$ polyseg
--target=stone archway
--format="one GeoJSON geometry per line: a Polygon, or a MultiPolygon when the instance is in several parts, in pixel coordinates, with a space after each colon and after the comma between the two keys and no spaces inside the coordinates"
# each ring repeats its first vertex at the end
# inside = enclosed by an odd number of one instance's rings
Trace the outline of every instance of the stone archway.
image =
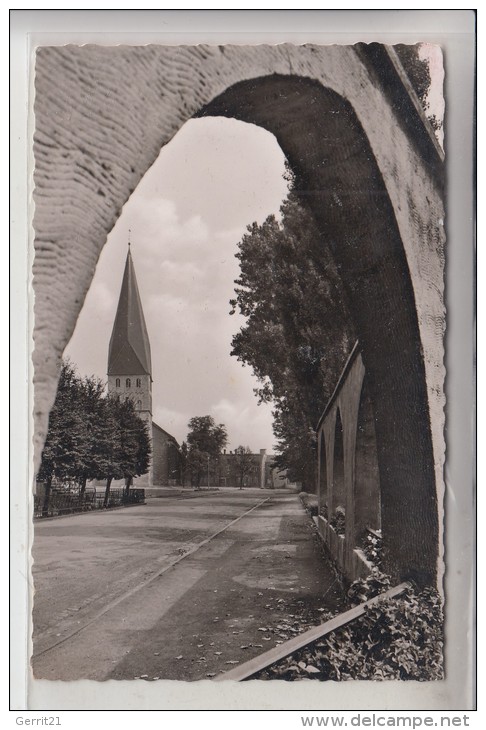
{"type": "MultiPolygon", "coordinates": [[[[260,125],[275,135],[297,177],[298,187],[314,214],[323,245],[329,245],[342,276],[359,335],[375,415],[383,515],[401,550],[407,554],[407,574],[433,577],[436,567],[438,531],[437,494],[443,459],[442,415],[442,233],[439,222],[442,215],[440,157],[423,119],[411,102],[411,91],[400,79],[393,55],[381,47],[203,47],[66,47],[38,49],[36,66],[35,199],[36,254],[34,268],[36,330],[35,335],[36,429],[40,446],[55,388],[58,361],[73,329],[102,246],[122,206],[162,146],[189,117],[206,114],[229,116],[260,125]]],[[[391,572],[402,576],[404,567],[391,555],[387,564],[391,572]]]]}

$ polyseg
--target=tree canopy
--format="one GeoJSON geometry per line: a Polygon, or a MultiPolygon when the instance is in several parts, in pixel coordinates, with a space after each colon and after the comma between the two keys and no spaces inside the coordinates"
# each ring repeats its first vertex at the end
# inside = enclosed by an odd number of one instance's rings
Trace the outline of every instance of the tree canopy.
{"type": "Polygon", "coordinates": [[[68,361],[63,361],[55,401],[50,413],[48,430],[37,479],[46,485],[44,513],[47,511],[50,491],[53,479],[65,482],[70,481],[77,483],[83,493],[88,479],[106,479],[108,490],[112,480],[124,478],[128,488],[134,478],[147,472],[150,464],[151,442],[147,425],[138,415],[131,400],[120,401],[119,397],[111,395],[105,396],[103,383],[98,378],[79,376],[74,365],[68,361]]]}
{"type": "Polygon", "coordinates": [[[210,415],[191,418],[188,424],[189,431],[187,437],[187,467],[191,475],[192,482],[199,488],[203,475],[207,470],[209,482],[209,469],[212,463],[213,468],[219,461],[219,457],[228,440],[226,428],[223,424],[216,424],[214,420],[210,415]]]}
{"type": "Polygon", "coordinates": [[[242,489],[246,477],[251,474],[254,467],[254,460],[253,455],[249,446],[240,445],[235,449],[233,461],[234,475],[238,481],[240,490],[242,489]]]}
{"type": "Polygon", "coordinates": [[[195,417],[191,418],[188,424],[188,430],[187,442],[190,448],[196,448],[212,456],[218,456],[227,443],[228,439],[226,428],[223,424],[216,424],[214,420],[210,415],[199,417],[195,417]]]}
{"type": "Polygon", "coordinates": [[[431,82],[431,77],[429,63],[427,59],[420,56],[420,50],[421,44],[409,45],[401,44],[397,44],[394,48],[418,97],[427,116],[435,132],[442,128],[442,121],[438,119],[436,115],[431,112],[430,105],[428,98],[431,82]]]}
{"type": "Polygon", "coordinates": [[[295,192],[291,192],[280,208],[280,220],[270,215],[261,226],[255,223],[249,226],[238,247],[237,257],[240,263],[240,276],[235,282],[236,299],[231,300],[232,314],[238,309],[247,322],[233,338],[231,354],[252,368],[261,384],[256,390],[260,402],[274,403],[274,432],[277,438],[277,466],[288,470],[291,479],[302,481],[308,489],[313,488],[315,471],[315,429],[319,418],[333,390],[346,359],[355,341],[355,334],[340,276],[329,249],[322,240],[311,214],[295,192]]]}
{"type": "Polygon", "coordinates": [[[76,479],[80,472],[84,470],[87,459],[87,445],[85,441],[87,432],[86,425],[83,421],[82,414],[82,394],[81,381],[73,365],[69,362],[64,362],[62,366],[55,400],[49,416],[49,426],[42,454],[41,464],[37,478],[50,484],[54,478],[65,479],[76,479]]]}

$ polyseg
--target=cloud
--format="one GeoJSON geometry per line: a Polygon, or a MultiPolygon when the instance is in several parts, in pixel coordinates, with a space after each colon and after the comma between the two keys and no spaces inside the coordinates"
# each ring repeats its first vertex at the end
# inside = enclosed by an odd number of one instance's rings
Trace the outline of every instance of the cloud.
{"type": "Polygon", "coordinates": [[[126,221],[121,219],[116,226],[125,229],[130,228],[134,255],[143,256],[143,266],[148,269],[154,266],[157,270],[163,261],[167,260],[180,262],[200,256],[200,251],[207,245],[210,235],[208,226],[200,215],[194,215],[185,219],[181,218],[175,202],[164,198],[139,197],[134,203],[130,200],[123,212],[126,221]]]}
{"type": "Polygon", "coordinates": [[[205,272],[201,265],[196,265],[192,260],[179,262],[165,259],[160,264],[160,270],[164,280],[169,281],[173,284],[187,284],[187,282],[194,281],[201,278],[205,272]]]}

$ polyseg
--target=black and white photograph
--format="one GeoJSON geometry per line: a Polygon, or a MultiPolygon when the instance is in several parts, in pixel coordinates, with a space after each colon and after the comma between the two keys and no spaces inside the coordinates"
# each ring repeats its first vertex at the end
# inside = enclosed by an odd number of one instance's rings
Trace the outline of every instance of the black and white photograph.
{"type": "Polygon", "coordinates": [[[426,39],[416,42],[181,44],[38,43],[32,59],[32,260],[33,386],[31,626],[29,671],[34,681],[74,683],[81,679],[112,687],[112,680],[155,689],[167,680],[228,690],[231,682],[283,687],[374,684],[430,685],[447,679],[445,620],[447,616],[446,407],[447,126],[444,48],[426,39]]]}

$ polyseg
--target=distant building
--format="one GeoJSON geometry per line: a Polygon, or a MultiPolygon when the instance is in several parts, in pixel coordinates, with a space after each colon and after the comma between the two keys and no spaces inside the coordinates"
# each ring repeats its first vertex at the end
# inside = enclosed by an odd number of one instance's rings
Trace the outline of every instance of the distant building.
{"type": "Polygon", "coordinates": [[[238,453],[238,450],[226,452],[226,449],[220,457],[219,468],[219,478],[220,486],[265,488],[269,486],[267,475],[266,463],[268,458],[265,449],[261,449],[259,453],[238,453]]]}
{"type": "Polygon", "coordinates": [[[265,465],[265,483],[267,488],[275,489],[289,487],[298,487],[297,483],[291,481],[288,477],[287,470],[275,466],[275,457],[267,457],[265,465]]]}
{"type": "Polygon", "coordinates": [[[117,394],[122,399],[131,398],[139,415],[147,422],[152,439],[152,457],[149,472],[135,480],[136,486],[169,485],[180,484],[180,454],[179,445],[174,437],[153,421],[152,414],[152,374],[150,342],[145,321],[132,258],[129,246],[112,334],[109,345],[108,364],[108,392],[117,394]]]}

